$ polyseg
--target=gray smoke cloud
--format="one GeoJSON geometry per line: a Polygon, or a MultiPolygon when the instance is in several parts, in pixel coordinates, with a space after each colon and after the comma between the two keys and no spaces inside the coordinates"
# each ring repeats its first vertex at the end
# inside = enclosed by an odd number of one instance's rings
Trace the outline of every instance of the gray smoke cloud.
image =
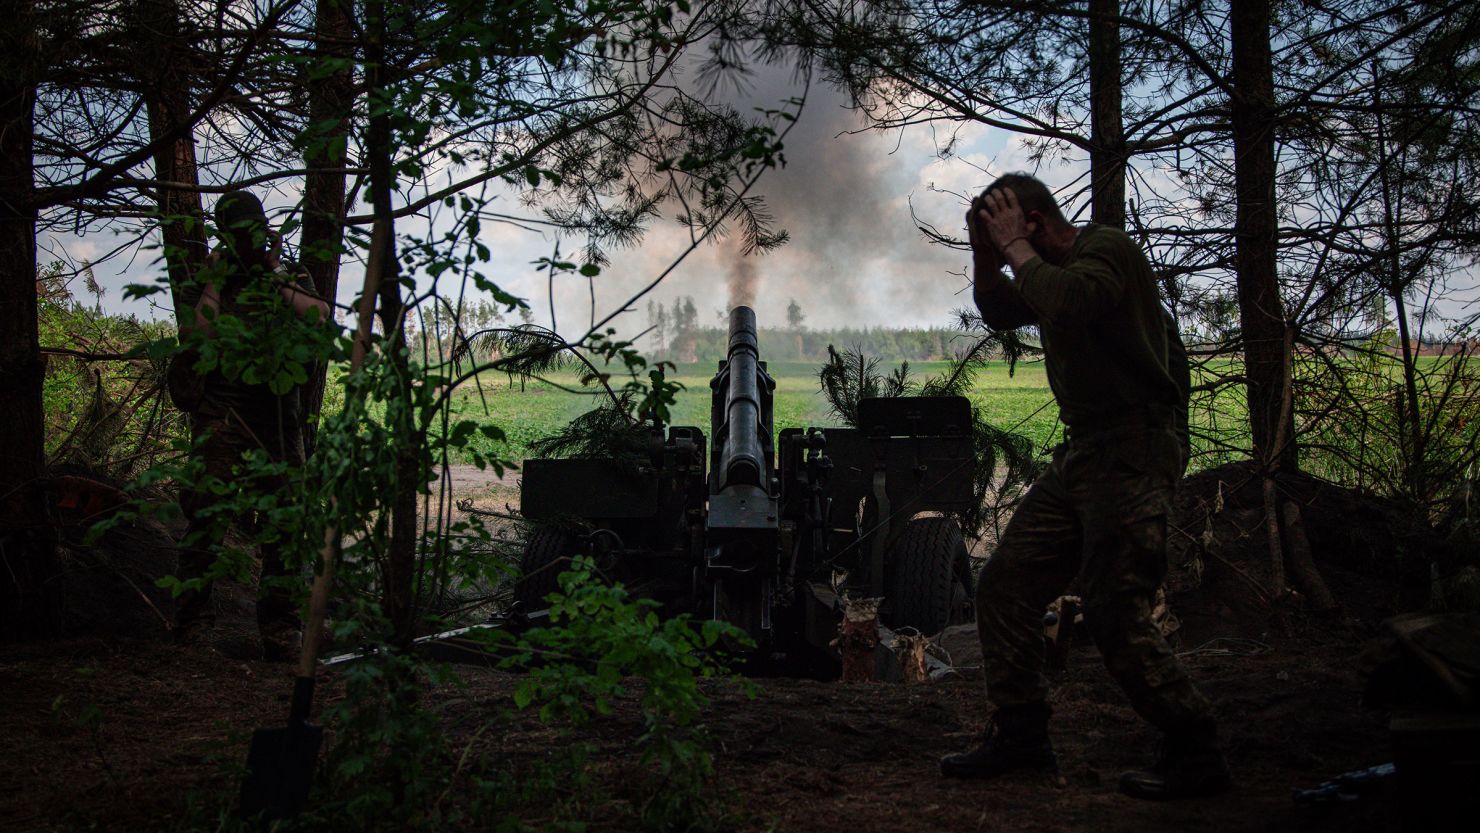
{"type": "MultiPolygon", "coordinates": [[[[802,117],[785,141],[786,167],[768,173],[758,188],[776,222],[790,233],[791,241],[782,249],[759,258],[741,259],[748,269],[755,268],[746,261],[759,260],[759,269],[766,274],[768,291],[797,296],[806,307],[847,320],[855,320],[870,297],[859,289],[877,279],[881,265],[907,253],[919,236],[904,217],[892,216],[889,208],[909,191],[910,171],[892,167],[879,146],[881,135],[856,135],[862,124],[860,117],[848,109],[843,94],[824,87],[812,87],[802,117]]],[[[788,89],[781,84],[757,86],[751,98],[785,97],[788,89]]],[[[769,73],[781,75],[779,67],[769,73]]]]}
{"type": "MultiPolygon", "coordinates": [[[[595,279],[561,274],[552,292],[535,262],[553,255],[556,237],[520,224],[485,224],[481,238],[497,255],[488,276],[508,292],[529,301],[536,322],[552,321],[547,298],[553,295],[560,331],[575,338],[588,324],[619,308],[630,310],[614,323],[623,334],[639,333],[647,324],[644,314],[648,299],[669,309],[677,298],[693,297],[703,324],[716,324],[733,303],[753,305],[764,327],[784,322],[789,301],[798,301],[810,327],[949,325],[951,309],[970,301],[964,274],[966,255],[926,242],[911,223],[910,204],[945,233],[957,233],[964,208],[953,196],[932,191],[932,183],[959,192],[974,192],[991,179],[982,169],[995,161],[978,152],[964,165],[945,166],[936,159],[930,127],[914,128],[901,133],[860,132],[865,126],[841,92],[814,84],[800,119],[785,138],[785,166],[767,172],[751,195],[763,197],[776,225],[789,231],[790,241],[777,251],[742,256],[737,226],[731,222],[732,238],[702,244],[647,297],[628,300],[671,266],[691,244],[690,230],[673,221],[679,207],[665,204],[638,246],[611,252],[611,261],[595,279]]],[[[803,92],[790,67],[753,64],[743,91],[724,85],[710,96],[744,113],[781,108],[803,92]]],[[[100,268],[99,281],[111,290],[152,278],[122,259],[100,268]]],[[[113,246],[111,239],[55,241],[78,258],[113,246]]],[[[360,284],[360,266],[347,262],[339,301],[349,304],[360,284]]],[[[518,216],[538,215],[519,203],[519,192],[511,188],[494,208],[518,216]]],[[[144,301],[125,308],[121,292],[109,291],[108,307],[152,317],[144,301]]],[[[403,233],[436,236],[410,219],[399,226],[403,233]]],[[[569,257],[582,241],[562,240],[562,257],[569,257]]],[[[696,74],[691,68],[685,81],[698,94],[696,74]]]]}
{"type": "MultiPolygon", "coordinates": [[[[702,245],[652,293],[653,300],[667,308],[679,297],[693,297],[703,324],[716,324],[738,303],[755,307],[762,327],[782,325],[790,300],[797,300],[810,327],[949,326],[953,309],[969,302],[965,276],[966,254],[927,242],[911,221],[911,204],[945,233],[956,233],[964,208],[955,197],[930,189],[939,175],[954,192],[979,188],[985,181],[983,173],[964,165],[966,181],[940,164],[930,132],[924,128],[904,134],[870,131],[840,91],[813,84],[800,118],[784,138],[785,166],[768,171],[749,195],[762,197],[775,226],[787,230],[790,240],[776,251],[744,255],[741,224],[731,221],[727,238],[702,245]]],[[[610,309],[668,266],[690,244],[689,231],[671,221],[675,206],[669,205],[636,248],[613,253],[612,262],[595,284],[599,309],[610,309]]],[[[708,95],[715,104],[727,104],[742,113],[776,109],[803,92],[790,67],[753,65],[743,90],[724,85],[708,95]]],[[[572,280],[556,292],[562,326],[584,316],[587,287],[572,280]]],[[[625,333],[646,327],[641,301],[619,325],[625,333]]]]}
{"type": "Polygon", "coordinates": [[[728,307],[745,306],[753,307],[756,303],[760,280],[760,276],[755,256],[746,254],[742,243],[738,237],[732,236],[723,243],[724,256],[729,264],[727,275],[728,307]]]}
{"type": "MultiPolygon", "coordinates": [[[[845,93],[822,85],[812,85],[799,121],[784,138],[785,167],[766,172],[756,189],[776,225],[790,233],[789,243],[773,252],[740,256],[741,245],[732,238],[717,248],[726,279],[728,301],[755,306],[763,323],[781,323],[786,305],[795,298],[814,327],[950,324],[950,310],[963,302],[955,293],[965,281],[948,273],[964,267],[965,255],[928,243],[910,220],[910,202],[930,203],[948,217],[959,214],[953,198],[921,187],[921,171],[937,160],[931,140],[901,142],[899,134],[869,131],[860,115],[849,108],[845,93]]],[[[755,66],[743,94],[730,90],[717,96],[741,112],[777,107],[779,102],[800,94],[789,66],[755,66]]],[[[663,291],[686,295],[693,282],[683,279],[663,291]]]]}

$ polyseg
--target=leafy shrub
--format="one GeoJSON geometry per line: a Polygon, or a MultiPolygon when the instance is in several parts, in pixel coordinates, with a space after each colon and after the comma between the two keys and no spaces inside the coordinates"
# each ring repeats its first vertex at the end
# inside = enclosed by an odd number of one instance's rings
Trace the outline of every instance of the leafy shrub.
{"type": "Polygon", "coordinates": [[[703,679],[730,676],[728,668],[718,653],[721,643],[749,644],[744,632],[732,625],[714,620],[696,622],[686,615],[661,619],[656,601],[630,599],[624,587],[604,583],[590,558],[580,556],[559,579],[561,590],[550,597],[551,626],[530,631],[518,642],[517,651],[504,665],[529,671],[515,692],[515,703],[519,708],[538,708],[541,720],[574,728],[584,725],[595,715],[611,715],[615,701],[630,694],[634,685],[645,729],[638,741],[642,762],[653,768],[653,778],[639,811],[645,825],[656,830],[691,829],[709,821],[702,792],[713,771],[705,730],[699,719],[708,700],[699,687],[703,679]]]}
{"type": "MultiPolygon", "coordinates": [[[[172,442],[185,434],[182,416],[170,406],[164,391],[165,357],[138,349],[143,345],[172,336],[172,328],[168,323],[141,321],[133,317],[105,313],[100,306],[83,303],[73,292],[57,263],[38,275],[38,339],[46,353],[43,399],[47,459],[50,466],[74,465],[124,481],[173,453],[172,442]]],[[[84,272],[95,295],[101,300],[101,292],[84,272]]]]}
{"type": "Polygon", "coordinates": [[[1386,349],[1364,349],[1345,356],[1308,358],[1297,366],[1309,382],[1301,408],[1312,429],[1301,438],[1303,469],[1334,482],[1399,500],[1434,522],[1450,526],[1469,520],[1468,496],[1480,455],[1480,370],[1468,348],[1446,356],[1417,358],[1406,368],[1402,357],[1386,349]]]}

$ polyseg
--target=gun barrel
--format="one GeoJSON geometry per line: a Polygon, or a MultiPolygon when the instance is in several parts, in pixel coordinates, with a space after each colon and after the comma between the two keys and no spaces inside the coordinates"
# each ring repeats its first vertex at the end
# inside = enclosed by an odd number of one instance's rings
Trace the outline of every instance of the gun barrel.
{"type": "Polygon", "coordinates": [[[745,306],[737,306],[730,312],[729,341],[727,355],[728,381],[725,404],[727,434],[721,464],[721,488],[742,484],[768,488],[763,474],[767,469],[761,433],[766,430],[761,418],[762,408],[759,387],[759,349],[755,311],[745,306]]]}

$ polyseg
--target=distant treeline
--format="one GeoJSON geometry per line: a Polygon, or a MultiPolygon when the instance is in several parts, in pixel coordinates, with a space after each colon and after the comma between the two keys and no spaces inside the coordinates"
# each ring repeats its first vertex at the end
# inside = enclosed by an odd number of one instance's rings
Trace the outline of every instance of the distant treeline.
{"type": "MultiPolygon", "coordinates": [[[[810,361],[821,362],[826,360],[828,346],[854,349],[887,362],[936,360],[952,358],[956,351],[967,344],[965,333],[943,328],[921,329],[865,329],[793,330],[761,327],[759,336],[762,358],[771,362],[810,361]]],[[[716,327],[692,330],[672,339],[667,349],[659,352],[657,357],[680,363],[716,361],[725,357],[728,332],[716,327]]]]}
{"type": "MultiPolygon", "coordinates": [[[[965,332],[952,328],[893,329],[880,327],[860,328],[814,329],[805,326],[805,316],[794,299],[789,305],[786,326],[760,327],[759,334],[762,358],[772,362],[821,362],[826,360],[828,347],[851,348],[887,362],[949,359],[970,343],[965,332]]],[[[650,302],[648,309],[649,332],[642,345],[653,357],[678,363],[713,362],[725,357],[728,333],[725,326],[699,326],[697,308],[691,297],[676,299],[670,309],[650,302]]]]}

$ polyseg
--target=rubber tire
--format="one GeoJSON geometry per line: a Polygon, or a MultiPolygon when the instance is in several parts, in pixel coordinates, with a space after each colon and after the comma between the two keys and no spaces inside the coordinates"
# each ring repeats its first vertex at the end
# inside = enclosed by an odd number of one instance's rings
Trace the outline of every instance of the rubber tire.
{"type": "Polygon", "coordinates": [[[559,589],[558,576],[568,568],[568,560],[582,551],[575,536],[564,530],[551,527],[537,527],[526,543],[521,559],[519,580],[515,587],[514,598],[526,612],[545,609],[548,605],[544,598],[559,589]]]}
{"type": "Polygon", "coordinates": [[[926,635],[933,635],[958,622],[963,598],[963,589],[958,567],[968,555],[963,537],[955,520],[948,517],[923,517],[912,519],[887,553],[885,591],[889,613],[886,623],[896,629],[911,627],[926,635]]]}

